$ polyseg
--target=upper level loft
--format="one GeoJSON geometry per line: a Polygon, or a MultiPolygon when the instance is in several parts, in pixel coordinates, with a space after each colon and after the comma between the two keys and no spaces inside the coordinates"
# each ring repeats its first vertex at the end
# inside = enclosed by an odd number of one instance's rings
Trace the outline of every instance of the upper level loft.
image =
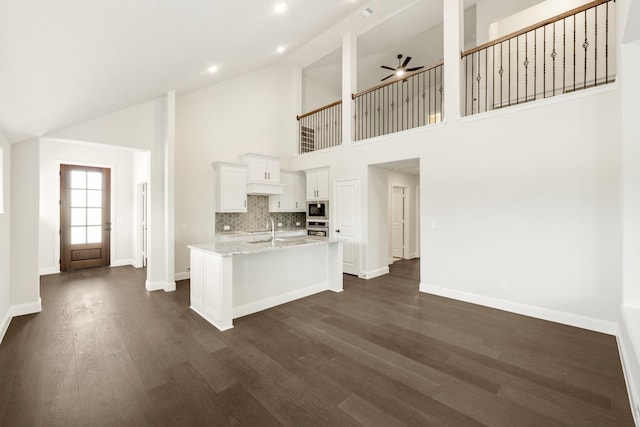
{"type": "MultiPolygon", "coordinates": [[[[616,13],[615,0],[597,0],[586,3],[582,0],[557,1],[521,0],[506,3],[498,0],[464,1],[464,50],[455,56],[459,59],[460,116],[469,116],[608,84],[616,79],[616,13]]],[[[420,1],[358,38],[355,80],[357,92],[352,94],[347,107],[343,106],[343,78],[351,69],[342,65],[342,47],[302,70],[302,107],[305,113],[297,116],[299,127],[299,154],[340,146],[345,138],[353,142],[439,123],[444,119],[445,79],[451,84],[457,79],[447,79],[444,46],[446,23],[434,19],[443,9],[434,10],[434,2],[420,1]],[[343,123],[348,120],[350,125],[345,135],[343,123]]]]}

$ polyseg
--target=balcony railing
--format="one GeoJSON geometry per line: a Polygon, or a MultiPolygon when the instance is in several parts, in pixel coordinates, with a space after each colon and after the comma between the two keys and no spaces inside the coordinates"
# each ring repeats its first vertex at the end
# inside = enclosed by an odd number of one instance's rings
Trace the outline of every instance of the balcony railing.
{"type": "Polygon", "coordinates": [[[336,146],[341,145],[342,141],[342,101],[338,101],[307,113],[297,116],[299,128],[299,154],[301,154],[336,146]]]}
{"type": "Polygon", "coordinates": [[[356,141],[397,132],[442,121],[443,103],[443,60],[429,67],[406,75],[393,81],[385,83],[351,96],[355,100],[354,137],[356,141]]]}
{"type": "Polygon", "coordinates": [[[462,53],[463,83],[463,115],[470,115],[609,83],[615,82],[615,0],[597,0],[514,33],[462,53]]]}

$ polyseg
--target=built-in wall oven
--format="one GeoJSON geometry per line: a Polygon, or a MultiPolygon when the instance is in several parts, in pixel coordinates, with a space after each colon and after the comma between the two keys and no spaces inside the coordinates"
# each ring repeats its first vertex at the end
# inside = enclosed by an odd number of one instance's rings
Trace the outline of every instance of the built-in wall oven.
{"type": "Polygon", "coordinates": [[[325,221],[329,219],[329,205],[328,201],[324,200],[319,201],[307,202],[307,221],[321,220],[325,220],[325,221]]]}
{"type": "Polygon", "coordinates": [[[307,221],[307,236],[325,237],[325,238],[329,237],[329,229],[328,222],[324,221],[307,221]]]}

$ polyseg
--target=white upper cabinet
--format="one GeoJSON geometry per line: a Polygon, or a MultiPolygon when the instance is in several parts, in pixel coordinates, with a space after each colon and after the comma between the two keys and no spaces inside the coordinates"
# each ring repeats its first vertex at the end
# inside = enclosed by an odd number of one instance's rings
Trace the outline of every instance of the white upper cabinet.
{"type": "Polygon", "coordinates": [[[245,162],[248,166],[248,182],[273,182],[280,183],[280,159],[278,158],[259,154],[249,153],[244,155],[240,156],[241,161],[245,162]]]}
{"type": "Polygon", "coordinates": [[[223,162],[214,162],[213,165],[215,173],[215,208],[216,212],[247,212],[247,165],[223,162]]]}
{"type": "Polygon", "coordinates": [[[254,194],[269,195],[274,194],[283,194],[284,190],[284,184],[280,182],[280,159],[274,157],[252,153],[248,153],[239,157],[242,162],[246,163],[248,168],[247,175],[247,194],[254,194]]]}
{"type": "Polygon", "coordinates": [[[280,179],[283,185],[284,183],[284,192],[280,195],[269,195],[269,212],[306,212],[305,187],[305,178],[304,173],[300,172],[281,171],[280,179]]]}
{"type": "Polygon", "coordinates": [[[323,169],[306,170],[306,196],[307,200],[329,200],[329,172],[328,168],[321,168],[323,169]]]}

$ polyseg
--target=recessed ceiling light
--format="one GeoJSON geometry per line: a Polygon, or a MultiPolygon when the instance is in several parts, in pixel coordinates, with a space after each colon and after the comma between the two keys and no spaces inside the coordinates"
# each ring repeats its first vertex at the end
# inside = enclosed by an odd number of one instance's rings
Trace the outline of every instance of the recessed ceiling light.
{"type": "Polygon", "coordinates": [[[285,46],[281,46],[283,45],[279,46],[278,47],[276,50],[278,53],[283,53],[285,50],[285,46]]]}
{"type": "Polygon", "coordinates": [[[207,70],[208,72],[213,74],[213,73],[217,72],[218,68],[216,65],[214,65],[210,66],[207,70]]]}
{"type": "Polygon", "coordinates": [[[282,1],[275,4],[274,9],[275,12],[280,14],[285,12],[287,8],[287,3],[284,1],[282,1]]]}

